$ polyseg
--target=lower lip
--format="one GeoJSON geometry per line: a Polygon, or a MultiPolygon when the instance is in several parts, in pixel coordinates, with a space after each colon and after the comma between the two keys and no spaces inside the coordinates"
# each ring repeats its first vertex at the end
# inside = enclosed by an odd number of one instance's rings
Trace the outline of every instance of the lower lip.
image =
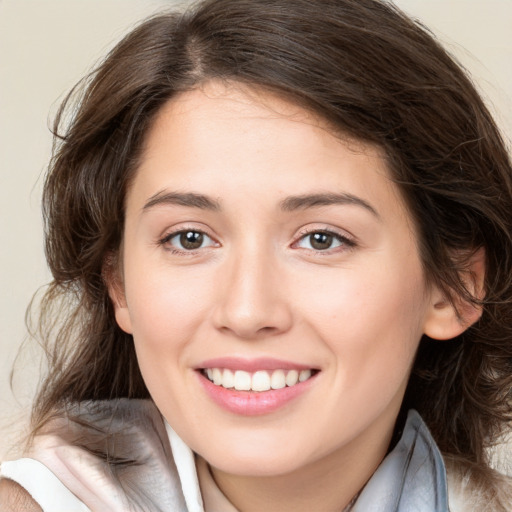
{"type": "Polygon", "coordinates": [[[307,391],[317,376],[317,373],[305,381],[292,386],[279,389],[260,392],[248,391],[239,391],[232,389],[228,389],[214,384],[198,370],[199,381],[210,398],[218,405],[224,409],[235,414],[245,416],[254,416],[268,414],[273,412],[283,407],[287,404],[307,391]]]}

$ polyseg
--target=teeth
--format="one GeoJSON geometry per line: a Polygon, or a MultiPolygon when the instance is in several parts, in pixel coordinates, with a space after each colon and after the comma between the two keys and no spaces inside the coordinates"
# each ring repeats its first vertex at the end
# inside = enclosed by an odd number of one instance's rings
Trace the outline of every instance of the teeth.
{"type": "Polygon", "coordinates": [[[287,373],[285,381],[287,386],[292,386],[296,384],[298,380],[299,374],[297,370],[292,370],[287,373]]]}
{"type": "Polygon", "coordinates": [[[264,370],[259,370],[252,374],[246,371],[238,370],[234,372],[228,369],[214,368],[208,368],[203,373],[216,385],[221,386],[227,389],[234,389],[240,391],[253,391],[260,392],[267,391],[271,389],[275,390],[293,386],[301,382],[308,380],[312,375],[312,370],[284,370],[280,369],[269,372],[264,370]]]}
{"type": "Polygon", "coordinates": [[[267,371],[257,371],[252,377],[252,391],[268,391],[271,387],[271,379],[267,371]]]}
{"type": "Polygon", "coordinates": [[[236,371],[234,375],[234,389],[241,391],[247,391],[251,389],[251,376],[248,372],[242,371],[236,371]]]}
{"type": "Polygon", "coordinates": [[[222,376],[222,386],[227,388],[231,388],[235,387],[235,376],[232,371],[228,369],[224,369],[222,376]]]}
{"type": "Polygon", "coordinates": [[[214,368],[213,371],[213,380],[214,384],[219,385],[223,384],[222,383],[222,372],[220,369],[216,368],[214,368]]]}
{"type": "Polygon", "coordinates": [[[272,375],[271,378],[271,388],[274,389],[281,389],[285,387],[286,385],[285,374],[283,370],[275,370],[272,375]]]}
{"type": "Polygon", "coordinates": [[[299,382],[303,382],[311,377],[311,370],[302,370],[300,373],[298,378],[299,382]]]}

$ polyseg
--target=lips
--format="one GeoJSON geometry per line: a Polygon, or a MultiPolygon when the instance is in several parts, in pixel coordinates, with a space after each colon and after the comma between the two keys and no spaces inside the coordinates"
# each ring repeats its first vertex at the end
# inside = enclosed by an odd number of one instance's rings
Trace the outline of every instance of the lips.
{"type": "Polygon", "coordinates": [[[265,414],[274,412],[305,393],[316,379],[319,370],[305,365],[273,359],[256,359],[250,360],[234,358],[222,358],[203,362],[200,367],[196,368],[200,383],[208,396],[218,405],[228,411],[239,415],[250,416],[265,414]]]}

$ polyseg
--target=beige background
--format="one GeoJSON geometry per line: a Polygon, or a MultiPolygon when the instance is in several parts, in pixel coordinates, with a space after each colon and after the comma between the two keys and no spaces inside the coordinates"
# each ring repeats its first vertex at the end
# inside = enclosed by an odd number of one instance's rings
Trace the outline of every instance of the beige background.
{"type": "MultiPolygon", "coordinates": [[[[33,341],[27,342],[19,360],[20,369],[14,382],[15,396],[11,392],[9,381],[10,370],[20,346],[25,338],[24,313],[32,294],[49,279],[43,256],[40,211],[41,175],[50,156],[51,136],[47,126],[65,92],[140,18],[177,2],[157,0],[0,0],[0,355],[0,459],[13,446],[8,454],[13,455],[19,445],[17,440],[39,372],[38,351],[33,341]]],[[[431,28],[472,74],[495,114],[507,141],[512,138],[512,0],[396,0],[397,4],[431,28]]]]}

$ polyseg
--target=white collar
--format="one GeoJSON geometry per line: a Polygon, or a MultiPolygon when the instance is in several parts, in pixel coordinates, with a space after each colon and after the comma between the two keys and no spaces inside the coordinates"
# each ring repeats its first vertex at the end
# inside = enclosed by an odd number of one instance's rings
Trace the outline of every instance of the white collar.
{"type": "Polygon", "coordinates": [[[191,450],[164,419],[166,429],[173,454],[176,466],[181,483],[184,497],[188,512],[204,512],[203,502],[195,462],[194,454],[191,450]]]}

